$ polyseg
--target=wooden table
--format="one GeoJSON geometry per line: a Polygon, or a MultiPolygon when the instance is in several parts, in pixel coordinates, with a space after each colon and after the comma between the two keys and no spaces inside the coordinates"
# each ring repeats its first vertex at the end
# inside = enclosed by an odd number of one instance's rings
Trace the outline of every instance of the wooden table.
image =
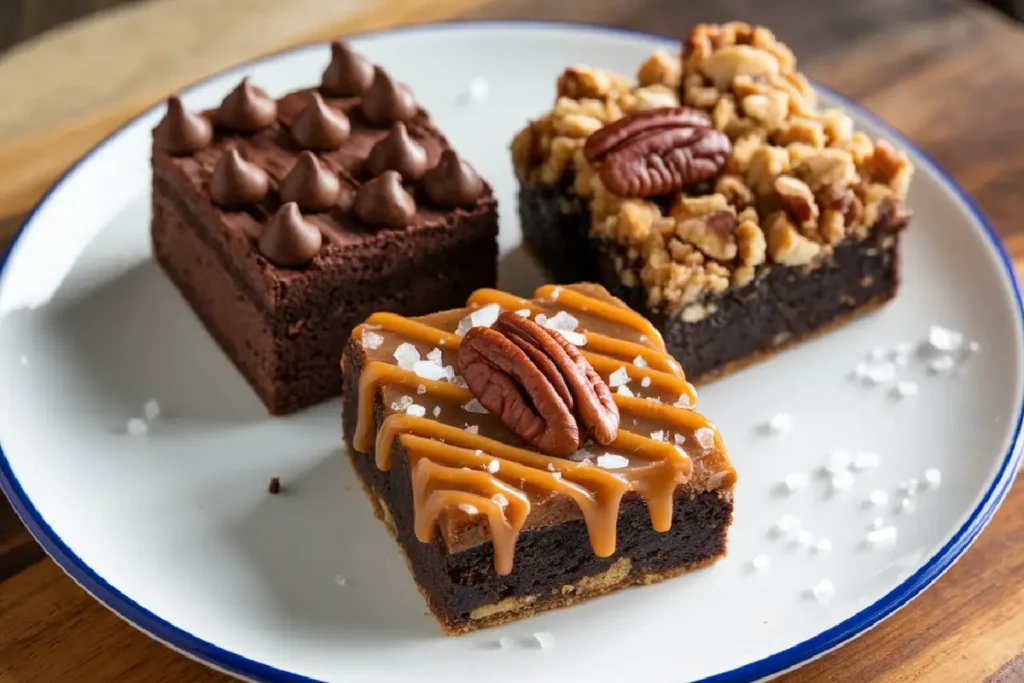
{"type": "MultiPolygon", "coordinates": [[[[740,19],[768,24],[795,49],[809,75],[859,101],[907,134],[949,171],[980,203],[1020,263],[1024,262],[1024,222],[1017,217],[1024,178],[1024,33],[980,6],[933,0],[860,0],[851,3],[820,0],[706,0],[700,4],[669,0],[442,0],[430,3],[396,0],[360,4],[297,0],[292,5],[316,5],[315,12],[279,18],[282,2],[244,0],[264,10],[260,43],[227,39],[197,48],[203,58],[168,63],[164,52],[175,51],[165,20],[193,26],[196,13],[215,4],[193,0],[151,0],[132,6],[129,16],[99,21],[30,46],[0,63],[0,81],[6,96],[10,82],[26,112],[0,106],[0,241],[10,234],[29,205],[66,164],[121,121],[162,94],[217,68],[289,44],[353,30],[452,17],[566,19],[682,34],[692,22],[740,19]],[[17,65],[43,67],[54,62],[53,79],[86,78],[77,90],[87,94],[74,105],[47,92],[39,69],[29,70],[19,83],[17,65]],[[89,65],[106,61],[126,44],[140,53],[143,73],[127,79],[119,70],[89,74],[89,65]],[[68,67],[68,44],[81,48],[68,67]]],[[[1024,681],[1024,488],[1017,486],[984,534],[963,559],[920,598],[865,636],[781,679],[787,683],[819,681],[1024,681]]],[[[209,683],[229,680],[137,633],[82,592],[38,548],[4,502],[0,501],[0,683],[102,682],[113,681],[209,683]]],[[[218,0],[214,27],[236,23],[252,31],[254,18],[238,14],[241,0],[218,0]]]]}

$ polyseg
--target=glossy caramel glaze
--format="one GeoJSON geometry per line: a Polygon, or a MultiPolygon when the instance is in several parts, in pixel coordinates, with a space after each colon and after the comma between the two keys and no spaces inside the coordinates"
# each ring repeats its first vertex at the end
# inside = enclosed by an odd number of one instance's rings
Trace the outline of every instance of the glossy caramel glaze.
{"type": "Polygon", "coordinates": [[[429,543],[440,528],[450,549],[489,538],[494,544],[495,568],[500,575],[512,571],[516,539],[520,531],[582,517],[595,555],[606,557],[615,553],[616,525],[622,496],[634,491],[648,506],[653,527],[660,532],[671,528],[674,495],[717,490],[730,497],[737,478],[715,426],[694,410],[697,396],[651,324],[597,285],[543,286],[529,300],[495,290],[479,290],[470,297],[467,308],[411,319],[388,313],[375,314],[354,330],[350,344],[357,345],[362,357],[356,428],[352,446],[359,452],[374,453],[378,467],[388,471],[395,442],[401,443],[412,469],[417,538],[429,543]],[[564,332],[612,389],[622,418],[617,438],[606,448],[589,441],[567,459],[534,452],[478,404],[454,369],[462,336],[474,324],[491,324],[499,310],[513,311],[564,332]],[[375,436],[374,404],[380,400],[385,418],[375,436]]]}

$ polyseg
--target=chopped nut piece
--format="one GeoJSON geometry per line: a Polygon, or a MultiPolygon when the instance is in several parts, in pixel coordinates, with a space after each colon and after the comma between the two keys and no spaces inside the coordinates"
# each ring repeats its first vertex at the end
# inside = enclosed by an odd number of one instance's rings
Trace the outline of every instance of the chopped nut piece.
{"type": "Polygon", "coordinates": [[[775,179],[774,186],[779,195],[783,205],[787,211],[801,226],[812,225],[818,220],[819,212],[814,196],[808,186],[800,180],[787,176],[781,176],[775,179]]]}
{"type": "Polygon", "coordinates": [[[585,138],[604,126],[602,121],[592,116],[581,114],[570,114],[562,118],[555,120],[554,125],[555,132],[559,134],[575,138],[580,137],[585,138]]]}
{"type": "Polygon", "coordinates": [[[718,130],[725,131],[732,126],[737,119],[737,113],[734,99],[730,96],[723,96],[716,104],[712,112],[712,120],[714,127],[718,130]]]}
{"type": "Polygon", "coordinates": [[[766,240],[763,232],[757,224],[749,220],[744,220],[739,223],[736,233],[739,261],[746,266],[756,266],[764,263],[766,252],[766,240]]]}
{"type": "Polygon", "coordinates": [[[789,95],[783,92],[775,91],[768,94],[756,94],[745,97],[742,101],[742,108],[745,114],[761,124],[767,132],[775,132],[784,122],[788,113],[789,103],[789,95]]]}
{"type": "Polygon", "coordinates": [[[699,65],[701,73],[712,80],[718,90],[728,90],[731,86],[735,77],[742,74],[754,77],[774,75],[779,73],[780,68],[778,59],[767,51],[744,45],[733,45],[718,50],[706,57],[699,65]]]}
{"type": "Polygon", "coordinates": [[[692,197],[679,195],[673,203],[669,214],[678,219],[684,219],[702,216],[714,212],[729,209],[729,202],[723,194],[716,194],[692,197]]]}
{"type": "Polygon", "coordinates": [[[676,107],[680,104],[677,91],[661,85],[653,85],[648,87],[639,88],[622,100],[624,108],[629,114],[650,109],[676,107]]]}
{"type": "Polygon", "coordinates": [[[847,151],[830,148],[822,150],[817,154],[802,161],[796,168],[797,175],[815,191],[827,187],[836,187],[853,185],[857,179],[857,172],[851,156],[847,151]]]}
{"type": "Polygon", "coordinates": [[[840,109],[828,109],[822,113],[821,119],[823,131],[831,143],[843,142],[851,139],[854,133],[852,119],[840,109]]]}
{"type": "Polygon", "coordinates": [[[823,213],[819,228],[819,233],[828,245],[834,245],[841,241],[845,235],[845,220],[843,214],[839,211],[832,209],[828,209],[823,213]]]}
{"type": "Polygon", "coordinates": [[[631,86],[626,78],[612,72],[583,65],[567,67],[557,82],[557,95],[564,97],[569,97],[574,99],[589,98],[601,99],[611,94],[628,92],[631,86]]]}
{"type": "Polygon", "coordinates": [[[553,184],[560,181],[569,166],[576,151],[582,146],[584,139],[561,137],[556,137],[551,142],[550,152],[544,164],[541,168],[540,178],[543,183],[553,184]]]}
{"type": "Polygon", "coordinates": [[[642,200],[627,200],[622,202],[619,213],[620,219],[619,234],[626,238],[627,243],[640,243],[649,235],[654,220],[660,213],[655,205],[642,200]]]}
{"type": "Polygon", "coordinates": [[[681,81],[681,64],[678,57],[664,50],[659,50],[642,63],[637,74],[638,83],[642,86],[655,85],[662,85],[677,89],[681,81]]]}
{"type": "Polygon", "coordinates": [[[821,246],[800,234],[784,213],[778,212],[768,218],[766,232],[767,252],[775,262],[785,265],[792,266],[806,265],[812,262],[821,252],[821,246]]]}
{"type": "Polygon", "coordinates": [[[789,158],[786,149],[768,146],[760,146],[753,153],[747,173],[748,185],[760,195],[765,195],[772,191],[775,178],[789,171],[789,158]]]}
{"type": "Polygon", "coordinates": [[[742,210],[753,205],[755,198],[753,191],[743,183],[743,179],[736,175],[722,175],[717,180],[715,184],[715,192],[724,196],[729,204],[735,206],[738,210],[742,210]]]}
{"type": "Polygon", "coordinates": [[[732,285],[736,287],[742,287],[753,281],[756,271],[754,267],[750,266],[738,266],[733,272],[732,285]]]}
{"type": "Polygon", "coordinates": [[[688,218],[680,222],[677,227],[677,234],[681,239],[694,245],[706,255],[712,258],[725,261],[731,260],[736,257],[737,247],[735,234],[736,226],[736,218],[732,212],[727,210],[721,210],[694,218],[688,218]]]}
{"type": "Polygon", "coordinates": [[[803,117],[794,117],[781,125],[773,138],[776,143],[782,145],[790,145],[794,143],[802,143],[818,149],[824,148],[827,140],[823,125],[817,121],[803,117]]]}

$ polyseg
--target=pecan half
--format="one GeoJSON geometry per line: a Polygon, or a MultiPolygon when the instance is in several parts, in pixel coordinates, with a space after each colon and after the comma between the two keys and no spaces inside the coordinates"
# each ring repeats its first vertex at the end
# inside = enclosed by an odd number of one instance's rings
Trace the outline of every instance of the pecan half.
{"type": "Polygon", "coordinates": [[[588,162],[600,165],[600,176],[607,189],[617,195],[627,197],[648,197],[667,194],[710,180],[722,171],[731,152],[731,143],[725,134],[713,128],[710,117],[702,111],[685,107],[673,107],[647,110],[620,119],[590,135],[584,146],[584,155],[588,162]]]}
{"type": "Polygon", "coordinates": [[[459,371],[471,392],[488,411],[496,416],[519,437],[539,450],[550,455],[566,456],[578,449],[582,438],[588,433],[600,444],[607,445],[616,437],[620,417],[611,391],[578,350],[556,331],[547,329],[514,313],[504,312],[491,328],[476,327],[467,332],[460,346],[457,361],[459,371]]]}

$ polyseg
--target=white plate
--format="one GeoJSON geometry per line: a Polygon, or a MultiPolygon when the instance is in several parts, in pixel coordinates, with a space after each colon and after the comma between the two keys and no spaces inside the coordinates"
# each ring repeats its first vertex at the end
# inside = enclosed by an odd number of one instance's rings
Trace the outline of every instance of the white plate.
{"type": "MultiPolygon", "coordinates": [[[[149,131],[162,114],[158,107],[125,126],[74,167],[34,210],[0,274],[0,484],[38,540],[72,577],[117,613],[177,649],[227,671],[260,681],[476,681],[484,671],[489,681],[743,680],[769,675],[808,660],[865,630],[904,604],[948,568],[988,521],[1011,482],[1019,461],[1022,378],[1022,308],[1008,260],[981,215],[948,178],[918,152],[912,152],[919,169],[909,202],[917,216],[905,242],[905,285],[895,303],[859,322],[702,391],[702,410],[718,422],[740,474],[728,557],[707,570],[465,637],[445,638],[429,616],[394,543],[372,514],[341,451],[337,401],[286,419],[271,419],[151,259],[148,233],[149,131]],[[925,360],[912,353],[900,376],[919,384],[920,395],[894,400],[886,387],[865,388],[848,377],[873,346],[921,341],[933,322],[963,331],[981,346],[947,373],[928,376],[925,360]],[[829,481],[813,476],[807,489],[785,496],[776,489],[787,473],[816,473],[836,447],[881,455],[879,468],[858,473],[851,488],[828,496],[829,481]],[[785,515],[795,515],[815,541],[830,538],[832,551],[817,553],[772,536],[772,526],[785,515]],[[942,470],[942,486],[912,498],[917,512],[899,512],[899,484],[932,468],[942,470]],[[126,435],[126,422],[154,397],[165,411],[145,436],[126,435]],[[892,546],[864,548],[869,525],[878,516],[898,534],[892,546]],[[793,431],[771,437],[758,428],[776,413],[792,414],[793,431]],[[807,593],[824,578],[833,581],[835,593],[825,605],[807,593]],[[876,490],[890,493],[890,503],[869,510],[864,501],[876,490]],[[289,495],[267,496],[270,476],[281,475],[289,495]],[[530,647],[530,636],[550,630],[554,647],[530,647]],[[763,554],[771,559],[768,571],[753,571],[752,559],[763,554]]],[[[455,144],[495,185],[502,205],[503,284],[526,294],[539,275],[521,256],[508,143],[517,127],[552,104],[555,78],[564,66],[582,61],[630,72],[664,39],[583,27],[474,23],[418,28],[359,37],[356,46],[409,82],[455,144]],[[480,76],[491,86],[486,102],[467,103],[468,84],[480,76]]],[[[192,107],[213,105],[246,73],[274,94],[316,81],[329,55],[324,45],[262,59],[191,88],[186,99],[192,107]]],[[[873,134],[900,137],[868,114],[853,107],[856,122],[873,134]]]]}

